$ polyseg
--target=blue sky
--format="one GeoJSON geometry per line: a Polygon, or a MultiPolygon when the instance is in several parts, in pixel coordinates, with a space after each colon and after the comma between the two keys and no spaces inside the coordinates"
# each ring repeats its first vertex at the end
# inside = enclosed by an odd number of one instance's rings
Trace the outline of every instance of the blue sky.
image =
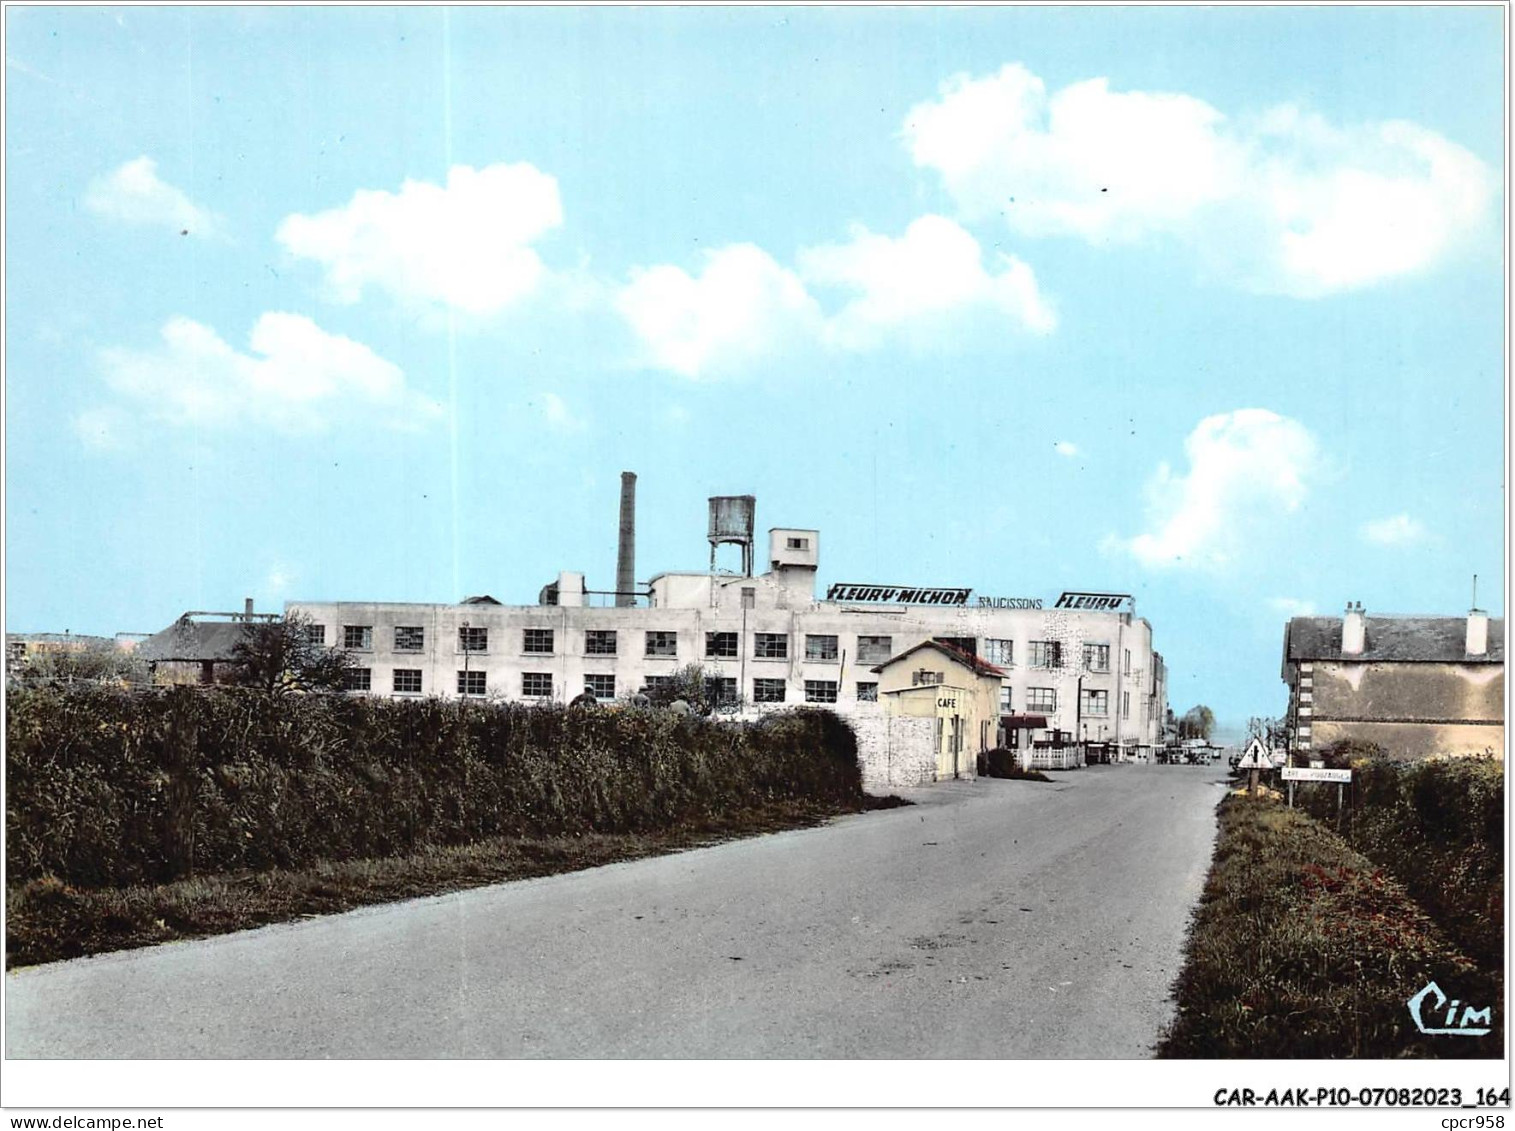
{"type": "Polygon", "coordinates": [[[6,629],[152,632],[183,611],[298,598],[445,601],[480,592],[526,603],[564,567],[611,585],[619,471],[639,472],[639,574],[703,566],[706,495],[755,493],[760,523],[822,530],[821,580],[971,586],[984,595],[1053,597],[1065,587],[1132,591],[1170,665],[1173,706],[1208,702],[1225,721],[1282,708],[1278,652],[1286,615],[1363,601],[1370,611],[1463,613],[1475,572],[1482,604],[1503,615],[1502,10],[1441,9],[657,9],[24,9],[6,11],[6,629]]]}

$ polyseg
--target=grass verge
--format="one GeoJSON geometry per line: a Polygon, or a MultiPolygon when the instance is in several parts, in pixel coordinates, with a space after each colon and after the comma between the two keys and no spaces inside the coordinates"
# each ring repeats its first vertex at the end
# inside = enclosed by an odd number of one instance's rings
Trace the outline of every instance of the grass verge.
{"type": "Polygon", "coordinates": [[[1175,984],[1176,1015],[1159,1045],[1158,1056],[1174,1058],[1501,1057],[1503,1017],[1486,1037],[1430,1036],[1417,1032],[1406,1003],[1432,979],[1452,998],[1498,1011],[1503,1001],[1499,978],[1479,969],[1452,945],[1398,883],[1319,822],[1271,801],[1231,795],[1221,803],[1219,832],[1211,869],[1190,929],[1185,966],[1175,984]]]}
{"type": "Polygon", "coordinates": [[[103,889],[76,889],[48,876],[18,887],[7,896],[6,965],[10,968],[179,940],[199,938],[275,923],[341,912],[363,906],[584,869],[789,829],[816,826],[845,813],[904,804],[899,798],[867,798],[861,807],[790,800],[743,812],[739,817],[688,824],[665,832],[491,838],[467,846],[423,848],[412,855],[317,864],[305,868],[223,873],[162,884],[103,889]]]}

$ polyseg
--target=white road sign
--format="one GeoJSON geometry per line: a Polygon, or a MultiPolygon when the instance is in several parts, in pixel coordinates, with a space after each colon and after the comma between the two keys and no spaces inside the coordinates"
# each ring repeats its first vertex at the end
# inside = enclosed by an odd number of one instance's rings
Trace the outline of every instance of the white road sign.
{"type": "Polygon", "coordinates": [[[1285,767],[1282,771],[1282,778],[1287,781],[1316,781],[1350,783],[1352,771],[1348,769],[1307,768],[1285,767]]]}
{"type": "Polygon", "coordinates": [[[1269,751],[1264,748],[1260,740],[1253,738],[1237,766],[1238,769],[1274,769],[1274,763],[1269,751]]]}

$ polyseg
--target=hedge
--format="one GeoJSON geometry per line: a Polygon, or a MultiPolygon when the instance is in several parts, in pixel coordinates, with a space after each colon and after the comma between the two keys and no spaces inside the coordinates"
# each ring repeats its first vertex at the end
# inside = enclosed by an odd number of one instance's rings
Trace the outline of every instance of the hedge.
{"type": "Polygon", "coordinates": [[[1317,820],[1277,802],[1231,795],[1221,804],[1219,833],[1212,867],[1190,929],[1185,966],[1175,984],[1176,1014],[1158,1049],[1159,1056],[1187,1058],[1498,1057],[1503,1055],[1500,979],[1481,970],[1453,946],[1397,882],[1317,820]],[[1495,1009],[1496,1031],[1482,1037],[1422,1035],[1414,1026],[1407,1002],[1431,980],[1462,1002],[1495,1009]]]}
{"type": "Polygon", "coordinates": [[[85,888],[162,882],[193,874],[385,856],[501,835],[533,836],[670,829],[791,798],[860,807],[863,798],[852,729],[829,711],[803,710],[772,716],[758,724],[719,723],[653,710],[484,704],[441,700],[399,701],[340,695],[273,697],[236,690],[175,689],[158,693],[43,688],[7,691],[7,866],[12,887],[45,876],[85,888]]]}

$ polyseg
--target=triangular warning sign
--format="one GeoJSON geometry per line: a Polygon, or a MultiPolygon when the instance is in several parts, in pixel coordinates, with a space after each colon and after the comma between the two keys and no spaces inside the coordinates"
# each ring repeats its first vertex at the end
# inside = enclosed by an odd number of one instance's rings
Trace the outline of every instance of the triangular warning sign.
{"type": "Polygon", "coordinates": [[[1254,737],[1249,744],[1242,758],[1238,764],[1238,769],[1270,769],[1274,767],[1271,757],[1259,739],[1254,737]]]}

